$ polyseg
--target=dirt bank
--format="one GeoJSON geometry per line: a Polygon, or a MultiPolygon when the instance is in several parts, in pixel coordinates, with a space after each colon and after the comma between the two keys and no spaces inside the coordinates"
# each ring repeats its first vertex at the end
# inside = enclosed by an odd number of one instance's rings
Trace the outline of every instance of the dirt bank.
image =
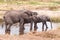
{"type": "Polygon", "coordinates": [[[60,40],[60,27],[59,29],[47,31],[48,32],[38,32],[36,33],[32,32],[22,35],[7,35],[9,34],[4,35],[0,35],[0,40],[60,40]]]}

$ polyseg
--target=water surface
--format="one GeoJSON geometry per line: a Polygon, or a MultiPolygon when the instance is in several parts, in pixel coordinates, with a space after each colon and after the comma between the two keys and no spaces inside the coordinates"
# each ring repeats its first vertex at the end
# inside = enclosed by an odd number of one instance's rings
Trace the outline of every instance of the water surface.
{"type": "MultiPolygon", "coordinates": [[[[19,26],[17,25],[18,26],[12,25],[11,29],[10,27],[11,32],[9,33],[12,35],[16,35],[14,34],[18,35],[19,33],[19,26]]],[[[30,32],[30,22],[29,24],[25,24],[24,26],[25,28],[24,33],[26,33],[30,32]]],[[[37,25],[38,27],[37,32],[41,32],[42,30],[42,23],[38,23],[37,25]]],[[[0,25],[0,34],[5,34],[5,25],[2,29],[1,24],[1,22],[0,25]]],[[[60,26],[60,23],[52,23],[53,30],[54,29],[55,29],[60,26]]],[[[51,30],[51,26],[50,22],[47,22],[48,27],[48,31],[51,30]]],[[[34,25],[33,24],[33,26],[34,26],[34,25]]],[[[45,26],[44,25],[44,27],[45,27],[45,26]]],[[[34,30],[34,27],[33,28],[34,30]]],[[[32,29],[32,31],[33,31],[33,30],[32,29]]]]}

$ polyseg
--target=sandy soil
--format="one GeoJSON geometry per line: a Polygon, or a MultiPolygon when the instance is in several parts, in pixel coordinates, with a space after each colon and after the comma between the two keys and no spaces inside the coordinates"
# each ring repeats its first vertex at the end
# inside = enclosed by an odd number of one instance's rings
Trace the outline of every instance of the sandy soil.
{"type": "Polygon", "coordinates": [[[22,35],[11,35],[7,34],[3,35],[0,35],[0,40],[60,40],[60,27],[59,29],[47,31],[48,32],[35,32],[37,33],[32,32],[22,35]]]}

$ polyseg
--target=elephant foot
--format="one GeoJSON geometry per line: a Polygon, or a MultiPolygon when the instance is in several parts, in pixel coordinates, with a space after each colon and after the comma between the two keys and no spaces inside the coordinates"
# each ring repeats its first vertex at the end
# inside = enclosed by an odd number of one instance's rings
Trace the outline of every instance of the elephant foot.
{"type": "Polygon", "coordinates": [[[32,33],[34,34],[38,31],[34,31],[32,33]]]}
{"type": "Polygon", "coordinates": [[[5,35],[6,34],[9,32],[5,31],[5,35]]]}
{"type": "Polygon", "coordinates": [[[20,32],[19,35],[23,35],[24,33],[25,32],[20,32]]]}
{"type": "Polygon", "coordinates": [[[6,28],[5,33],[6,35],[8,32],[6,28]]]}
{"type": "Polygon", "coordinates": [[[19,35],[23,35],[24,33],[24,31],[20,31],[19,35]]]}
{"type": "Polygon", "coordinates": [[[24,30],[20,30],[19,33],[19,35],[23,35],[24,34],[24,30]]]}
{"type": "Polygon", "coordinates": [[[29,30],[32,32],[32,29],[29,30]]]}
{"type": "Polygon", "coordinates": [[[34,31],[36,32],[38,28],[39,27],[34,27],[34,31]]]}
{"type": "Polygon", "coordinates": [[[42,26],[42,31],[44,31],[44,26],[42,26]]]}
{"type": "Polygon", "coordinates": [[[46,27],[45,31],[47,31],[48,27],[46,27]]]}
{"type": "Polygon", "coordinates": [[[8,31],[8,34],[10,34],[10,31],[8,31]]]}
{"type": "Polygon", "coordinates": [[[30,31],[32,31],[32,28],[30,28],[30,31]]]}
{"type": "Polygon", "coordinates": [[[10,34],[10,30],[8,28],[7,33],[10,34]]]}
{"type": "Polygon", "coordinates": [[[20,32],[19,35],[25,34],[24,33],[25,28],[24,27],[20,27],[19,32],[20,32]]]}
{"type": "Polygon", "coordinates": [[[41,30],[44,31],[44,29],[41,30]]]}
{"type": "Polygon", "coordinates": [[[5,34],[10,34],[10,31],[5,31],[5,34]]]}

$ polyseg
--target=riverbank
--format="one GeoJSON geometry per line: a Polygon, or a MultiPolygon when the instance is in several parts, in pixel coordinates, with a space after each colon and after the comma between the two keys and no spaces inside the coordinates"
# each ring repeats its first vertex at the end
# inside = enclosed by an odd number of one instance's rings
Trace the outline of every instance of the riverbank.
{"type": "Polygon", "coordinates": [[[37,33],[32,32],[22,35],[11,35],[7,34],[3,35],[0,35],[0,40],[60,40],[60,28],[58,29],[52,30],[44,32],[35,32],[37,33]]]}

